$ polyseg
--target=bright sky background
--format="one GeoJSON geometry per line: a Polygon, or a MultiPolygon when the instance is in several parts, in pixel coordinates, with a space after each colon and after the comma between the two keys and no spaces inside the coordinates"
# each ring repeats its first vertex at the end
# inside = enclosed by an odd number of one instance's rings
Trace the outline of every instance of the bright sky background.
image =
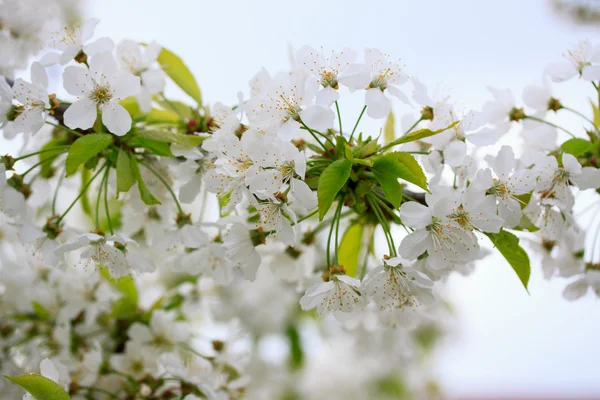
{"type": "MultiPolygon", "coordinates": [[[[325,0],[270,1],[99,0],[91,3],[87,15],[102,19],[96,33],[117,39],[128,38],[146,42],[154,40],[182,56],[197,78],[206,102],[235,103],[238,90],[247,92],[247,81],[263,66],[273,73],[289,66],[288,45],[296,49],[306,44],[328,49],[377,47],[405,62],[408,71],[433,87],[439,83],[465,108],[479,108],[489,97],[486,86],[512,89],[518,97],[525,85],[539,82],[544,66],[559,59],[564,50],[581,39],[588,38],[594,43],[600,43],[599,28],[577,26],[553,15],[547,0],[468,1],[464,0],[415,1],[401,0],[389,1],[325,0]]],[[[560,297],[566,281],[545,282],[535,266],[528,295],[508,265],[500,257],[489,257],[470,278],[454,277],[450,282],[451,297],[458,314],[458,332],[442,354],[437,372],[449,393],[456,396],[481,394],[504,395],[600,395],[600,302],[591,296],[574,303],[568,303],[560,297]]],[[[362,98],[340,103],[346,126],[352,124],[360,109],[362,98]]],[[[366,123],[360,126],[376,135],[381,123],[366,123]]],[[[586,106],[585,98],[571,104],[586,106]]]]}

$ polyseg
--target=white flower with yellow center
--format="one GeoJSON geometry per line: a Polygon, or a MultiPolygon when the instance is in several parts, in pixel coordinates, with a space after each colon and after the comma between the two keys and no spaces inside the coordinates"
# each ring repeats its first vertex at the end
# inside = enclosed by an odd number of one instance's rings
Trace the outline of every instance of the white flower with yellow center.
{"type": "Polygon", "coordinates": [[[324,107],[328,107],[338,100],[339,96],[338,90],[339,86],[339,76],[356,60],[357,52],[351,49],[345,48],[339,52],[324,53],[323,48],[317,50],[310,46],[305,46],[297,52],[297,60],[301,67],[308,71],[311,76],[321,88],[317,94],[315,100],[316,104],[324,107]]]}
{"type": "Polygon", "coordinates": [[[392,311],[408,307],[415,307],[421,304],[431,304],[434,299],[432,293],[432,289],[433,283],[429,277],[413,268],[410,261],[397,257],[382,261],[383,264],[369,271],[362,282],[362,286],[365,290],[366,294],[375,302],[381,311],[392,311]]]}
{"type": "Polygon", "coordinates": [[[102,115],[102,123],[107,127],[109,131],[119,136],[125,135],[131,128],[132,118],[124,107],[118,102],[129,96],[138,95],[140,88],[140,78],[128,73],[119,73],[114,57],[109,53],[101,53],[91,59],[89,68],[71,66],[66,68],[63,75],[65,89],[71,94],[78,97],[77,101],[70,105],[64,115],[64,124],[72,129],[89,129],[93,127],[100,111],[102,115]]]}

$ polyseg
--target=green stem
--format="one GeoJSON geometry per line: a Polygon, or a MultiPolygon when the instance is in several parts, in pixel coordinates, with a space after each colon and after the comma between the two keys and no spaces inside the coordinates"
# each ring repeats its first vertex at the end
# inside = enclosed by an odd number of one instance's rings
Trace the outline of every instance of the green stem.
{"type": "Polygon", "coordinates": [[[325,146],[317,136],[314,131],[307,126],[304,122],[305,121],[300,120],[301,125],[307,130],[325,151],[331,155],[332,155],[328,148],[325,146]]]}
{"type": "Polygon", "coordinates": [[[61,174],[57,183],[57,186],[54,193],[51,208],[52,217],[56,215],[56,205],[59,189],[62,184],[63,181],[65,176],[65,171],[63,168],[63,172],[61,174]]]}
{"type": "Polygon", "coordinates": [[[406,136],[407,135],[422,121],[423,121],[423,117],[421,117],[405,132],[404,132],[402,136],[406,136]]]}
{"type": "Polygon", "coordinates": [[[171,195],[175,202],[180,213],[183,215],[185,214],[178,200],[176,195],[168,183],[160,174],[144,161],[140,159],[139,163],[141,164],[156,176],[167,189],[171,195]]]}
{"type": "MultiPolygon", "coordinates": [[[[14,162],[31,157],[36,155],[41,154],[48,152],[55,151],[71,147],[69,145],[65,145],[63,146],[59,146],[47,149],[42,150],[32,153],[22,156],[13,159],[14,162]]],[[[63,152],[59,153],[62,154],[62,153],[63,152]]]]}
{"type": "Polygon", "coordinates": [[[106,171],[104,181],[104,200],[105,212],[109,229],[111,235],[114,235],[111,219],[109,211],[108,200],[108,183],[110,168],[107,168],[106,171]]]}
{"type": "Polygon", "coordinates": [[[81,191],[75,199],[69,206],[65,212],[58,218],[57,223],[58,224],[62,221],[67,214],[77,202],[84,194],[87,190],[90,185],[95,179],[104,169],[104,168],[108,166],[108,162],[106,162],[92,177],[84,186],[81,191]]]}
{"type": "Polygon", "coordinates": [[[377,198],[371,195],[367,195],[366,197],[370,203],[371,207],[375,213],[378,220],[384,232],[390,253],[390,255],[397,256],[396,252],[395,245],[392,238],[389,225],[382,212],[377,202],[377,198]]]}
{"type": "Polygon", "coordinates": [[[294,223],[293,222],[292,226],[296,225],[305,220],[315,215],[320,210],[316,209],[315,210],[303,217],[299,219],[294,223]]]}
{"type": "Polygon", "coordinates": [[[343,135],[342,125],[341,114],[339,108],[338,101],[335,101],[335,104],[338,117],[339,129],[340,135],[344,136],[343,135]]]}
{"type": "Polygon", "coordinates": [[[35,164],[27,170],[22,174],[21,175],[23,178],[29,173],[36,168],[41,165],[48,162],[52,162],[53,160],[53,158],[47,158],[43,160],[42,160],[35,164]]]}
{"type": "Polygon", "coordinates": [[[570,135],[571,137],[575,138],[576,136],[572,133],[564,128],[557,125],[548,121],[536,117],[530,116],[526,116],[525,119],[529,119],[535,121],[548,125],[563,131],[564,132],[570,135]]]}
{"type": "MultiPolygon", "coordinates": [[[[338,258],[339,240],[339,228],[341,217],[341,205],[338,214],[338,216],[336,224],[335,239],[335,264],[339,264],[338,258]]],[[[343,201],[340,201],[340,204],[343,205],[343,201]]]]}
{"type": "MultiPolygon", "coordinates": [[[[105,180],[107,175],[105,173],[102,178],[100,182],[100,187],[98,191],[96,204],[95,215],[96,219],[95,217],[96,228],[100,229],[100,208],[101,200],[102,188],[104,184],[104,180],[105,180]]],[[[105,169],[108,170],[108,168],[105,169]]]]}
{"type": "Polygon", "coordinates": [[[332,217],[329,235],[328,235],[326,255],[327,263],[327,267],[329,268],[332,266],[330,257],[331,249],[331,241],[336,223],[336,221],[340,218],[340,214],[343,203],[341,200],[338,200],[338,204],[335,212],[333,217],[332,217]]]}
{"type": "Polygon", "coordinates": [[[70,129],[65,126],[52,123],[53,122],[46,121],[45,123],[60,129],[73,134],[80,137],[84,135],[83,134],[74,130],[70,129]]]}
{"type": "Polygon", "coordinates": [[[351,133],[351,135],[349,139],[349,142],[351,142],[353,138],[355,132],[358,126],[367,107],[365,104],[359,116],[351,133]]]}

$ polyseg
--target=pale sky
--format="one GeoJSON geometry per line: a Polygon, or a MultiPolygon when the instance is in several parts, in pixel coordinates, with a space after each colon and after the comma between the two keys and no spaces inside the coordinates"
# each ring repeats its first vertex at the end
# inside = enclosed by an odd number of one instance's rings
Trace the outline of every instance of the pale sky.
{"type": "MultiPolygon", "coordinates": [[[[550,1],[538,0],[469,1],[465,0],[411,1],[304,0],[286,1],[99,0],[90,2],[89,15],[101,19],[96,36],[109,36],[116,40],[126,38],[147,42],[154,40],[181,56],[196,76],[206,102],[235,103],[238,90],[247,91],[247,81],[263,66],[273,73],[289,67],[288,46],[297,49],[306,44],[330,49],[376,47],[402,60],[408,72],[434,87],[439,84],[466,108],[479,108],[489,98],[486,87],[511,88],[518,97],[525,85],[539,82],[546,64],[559,60],[563,51],[578,40],[587,38],[600,44],[600,29],[593,27],[582,27],[555,17],[550,10],[550,1]]],[[[562,280],[544,281],[535,262],[528,295],[508,265],[499,257],[490,257],[480,264],[475,274],[467,278],[455,276],[450,282],[451,299],[457,310],[459,331],[441,355],[438,372],[447,391],[456,396],[475,394],[511,395],[534,394],[539,396],[567,394],[600,395],[600,334],[600,301],[591,296],[571,304],[563,300],[561,294],[566,282],[562,280]]],[[[355,120],[363,100],[356,98],[340,103],[347,125],[355,120]]],[[[371,122],[364,125],[377,133],[381,122],[371,122]]],[[[586,107],[586,100],[581,96],[573,105],[586,107]]],[[[575,95],[582,93],[567,89],[565,93],[575,95]]]]}

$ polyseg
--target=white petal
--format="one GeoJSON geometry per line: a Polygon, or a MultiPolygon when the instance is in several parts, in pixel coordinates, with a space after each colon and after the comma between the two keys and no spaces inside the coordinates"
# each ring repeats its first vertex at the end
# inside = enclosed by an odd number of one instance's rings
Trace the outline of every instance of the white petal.
{"type": "Polygon", "coordinates": [[[323,107],[329,108],[333,103],[339,99],[339,95],[338,91],[333,88],[329,86],[322,89],[317,93],[315,101],[316,104],[323,107]]]}
{"type": "Polygon", "coordinates": [[[452,167],[456,167],[461,166],[466,156],[467,148],[466,143],[462,141],[458,140],[454,140],[448,145],[444,151],[444,159],[447,164],[452,167]]]}
{"type": "Polygon", "coordinates": [[[307,210],[311,210],[317,206],[317,198],[315,193],[309,187],[304,181],[294,178],[292,181],[292,187],[291,194],[294,198],[301,206],[307,210]]]}
{"type": "Polygon", "coordinates": [[[96,18],[91,18],[84,22],[81,27],[81,32],[80,37],[81,43],[84,43],[90,39],[93,35],[95,29],[100,20],[96,18]]]}
{"type": "Polygon", "coordinates": [[[102,121],[111,133],[119,136],[123,136],[131,129],[132,119],[130,115],[124,107],[114,101],[110,101],[102,107],[102,121]]]}
{"type": "Polygon", "coordinates": [[[43,56],[42,57],[39,62],[43,65],[46,66],[50,66],[58,64],[60,61],[61,55],[58,53],[57,53],[52,52],[48,53],[43,56]]]}
{"type": "Polygon", "coordinates": [[[279,128],[278,132],[278,136],[283,140],[291,140],[295,138],[299,130],[301,125],[296,120],[290,119],[279,128]]]}
{"type": "Polygon", "coordinates": [[[42,88],[47,88],[48,84],[48,77],[45,69],[40,62],[33,62],[31,68],[31,79],[32,83],[42,88]]]}
{"type": "Polygon", "coordinates": [[[567,285],[567,286],[563,292],[563,297],[568,300],[571,301],[578,299],[585,295],[588,290],[589,286],[585,279],[581,279],[567,285]]]}
{"type": "Polygon", "coordinates": [[[365,96],[365,103],[367,107],[367,115],[372,118],[377,119],[385,118],[389,114],[391,107],[391,102],[384,94],[380,89],[376,88],[367,90],[365,96]]]}
{"type": "Polygon", "coordinates": [[[83,48],[84,53],[89,56],[93,56],[100,53],[107,52],[112,52],[115,46],[113,41],[110,38],[105,37],[97,39],[97,40],[86,45],[83,48]]]}
{"type": "Polygon", "coordinates": [[[70,66],[66,67],[63,73],[63,78],[64,86],[68,93],[72,95],[82,97],[87,95],[91,91],[93,87],[93,83],[90,77],[87,69],[80,67],[70,66]]]}
{"type": "Polygon", "coordinates": [[[515,156],[513,151],[511,147],[504,145],[500,150],[497,156],[494,160],[493,167],[495,173],[500,179],[505,180],[513,170],[515,166],[515,156]]]}
{"type": "Polygon", "coordinates": [[[414,201],[410,201],[403,204],[400,208],[400,217],[403,223],[408,226],[415,229],[422,229],[431,224],[432,222],[432,216],[430,208],[426,206],[420,204],[414,201]]]}
{"type": "Polygon", "coordinates": [[[570,63],[555,63],[557,64],[552,64],[547,67],[545,73],[551,77],[552,81],[557,82],[561,82],[569,79],[573,77],[578,73],[575,67],[570,63]]]}
{"type": "Polygon", "coordinates": [[[343,71],[338,78],[338,81],[342,84],[346,86],[352,91],[365,88],[369,85],[371,79],[369,70],[366,64],[352,64],[347,67],[343,71]]]}
{"type": "Polygon", "coordinates": [[[140,78],[129,73],[125,73],[118,76],[115,81],[113,89],[114,91],[114,95],[118,100],[122,100],[129,96],[133,96],[137,95],[140,91],[140,78]]]}
{"type": "Polygon", "coordinates": [[[88,129],[92,128],[97,117],[97,110],[96,105],[92,100],[86,99],[77,101],[69,106],[64,114],[64,122],[66,126],[72,129],[88,129]]]}
{"type": "Polygon", "coordinates": [[[59,373],[54,364],[50,359],[46,358],[40,364],[40,371],[41,375],[57,383],[59,382],[59,373]]]}
{"type": "Polygon", "coordinates": [[[426,251],[430,243],[430,234],[427,230],[423,229],[418,229],[413,232],[405,237],[402,241],[399,247],[399,252],[404,258],[411,259],[415,259],[417,258],[426,251]]]}
{"type": "Polygon", "coordinates": [[[579,175],[570,179],[577,185],[579,189],[583,190],[588,189],[596,189],[600,187],[600,169],[592,167],[584,167],[579,175]]]}
{"type": "Polygon", "coordinates": [[[399,88],[395,87],[397,86],[389,85],[386,90],[401,101],[406,104],[411,104],[409,99],[399,88]]]}
{"type": "Polygon", "coordinates": [[[300,114],[302,120],[309,128],[314,129],[320,131],[324,131],[328,129],[333,127],[335,116],[334,112],[330,109],[319,106],[310,106],[303,110],[300,114]]]}

